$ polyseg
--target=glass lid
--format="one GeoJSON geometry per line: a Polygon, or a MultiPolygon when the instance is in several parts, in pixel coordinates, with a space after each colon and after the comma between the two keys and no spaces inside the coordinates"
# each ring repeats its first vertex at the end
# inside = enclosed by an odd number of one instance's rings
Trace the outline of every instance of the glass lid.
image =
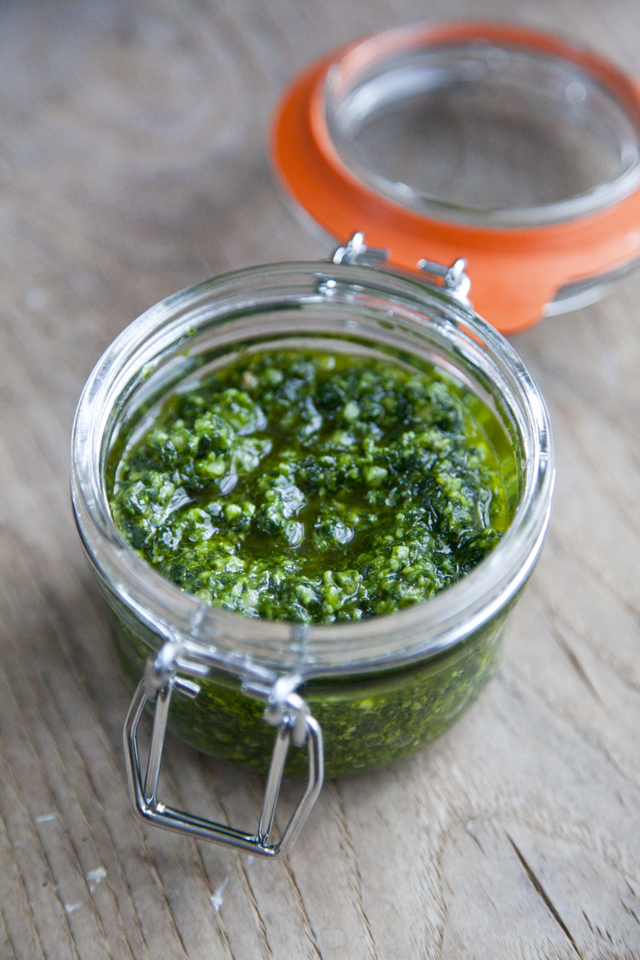
{"type": "Polygon", "coordinates": [[[640,261],[640,85],[604,58],[557,37],[507,23],[457,23],[405,25],[331,52],[299,75],[286,91],[273,122],[273,163],[288,194],[339,243],[361,230],[370,246],[386,250],[390,266],[418,273],[424,260],[449,265],[465,257],[474,308],[505,334],[525,329],[545,315],[561,313],[600,299],[616,280],[640,261]]]}
{"type": "Polygon", "coordinates": [[[508,226],[559,222],[602,209],[630,194],[640,183],[640,112],[584,66],[552,52],[529,49],[479,38],[476,42],[420,45],[355,69],[349,55],[329,69],[325,91],[327,128],[338,154],[352,172],[378,192],[404,207],[456,222],[508,226]]]}

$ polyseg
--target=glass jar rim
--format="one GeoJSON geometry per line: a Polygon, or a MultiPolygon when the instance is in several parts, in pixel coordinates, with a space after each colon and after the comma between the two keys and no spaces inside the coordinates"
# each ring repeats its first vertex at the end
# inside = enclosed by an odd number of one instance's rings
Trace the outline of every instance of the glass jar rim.
{"type": "Polygon", "coordinates": [[[506,606],[525,584],[541,549],[550,514],[554,477],[552,437],[545,402],[514,349],[493,327],[442,292],[412,280],[369,267],[311,262],[297,262],[265,265],[228,273],[178,292],[150,308],[122,331],[97,363],[80,397],[73,429],[71,487],[74,511],[83,546],[98,576],[140,620],[161,637],[183,637],[210,644],[232,672],[242,673],[242,663],[248,660],[305,677],[352,674],[401,666],[435,655],[464,640],[506,606]],[[426,602],[388,614],[353,623],[311,625],[252,619],[209,605],[163,578],[127,544],[111,517],[106,490],[104,463],[113,425],[109,420],[116,401],[134,377],[152,366],[156,357],[172,347],[184,351],[198,324],[205,324],[217,310],[220,317],[251,309],[257,312],[275,297],[287,295],[289,305],[313,293],[315,304],[334,299],[336,286],[355,294],[366,294],[405,310],[405,321],[423,332],[430,321],[456,350],[473,351],[491,366],[525,443],[523,488],[511,525],[498,545],[471,573],[426,602]],[[428,320],[435,310],[447,319],[428,320]]]}

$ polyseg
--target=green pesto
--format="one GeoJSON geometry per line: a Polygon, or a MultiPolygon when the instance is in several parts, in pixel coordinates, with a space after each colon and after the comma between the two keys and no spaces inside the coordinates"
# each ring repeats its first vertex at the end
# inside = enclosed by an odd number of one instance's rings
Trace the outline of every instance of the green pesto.
{"type": "MultiPolygon", "coordinates": [[[[495,418],[481,401],[440,371],[417,372],[388,360],[311,351],[279,351],[246,355],[167,399],[145,429],[120,439],[110,463],[110,500],[115,521],[132,547],[169,580],[212,604],[253,617],[321,623],[369,618],[426,600],[468,572],[492,549],[512,518],[517,482],[515,457],[495,418]]],[[[314,679],[299,690],[323,729],[326,775],[337,776],[382,765],[415,750],[441,734],[473,703],[496,669],[500,657],[507,609],[453,648],[409,666],[354,676],[314,679]]],[[[169,719],[172,729],[196,748],[251,769],[267,770],[274,734],[262,718],[263,704],[242,694],[237,681],[220,673],[201,680],[201,692],[194,701],[175,694],[169,719]]],[[[133,683],[140,679],[146,657],[163,643],[103,584],[116,624],[115,637],[123,668],[133,683]]],[[[305,751],[291,750],[286,772],[293,776],[306,775],[305,751]]]]}
{"type": "Polygon", "coordinates": [[[252,617],[310,623],[361,620],[425,601],[469,572],[496,545],[511,516],[502,467],[485,429],[489,413],[476,397],[438,371],[419,372],[380,358],[311,351],[262,352],[241,357],[166,401],[146,435],[123,447],[112,464],[111,508],[118,527],[135,550],[166,578],[208,603],[252,617]]]}

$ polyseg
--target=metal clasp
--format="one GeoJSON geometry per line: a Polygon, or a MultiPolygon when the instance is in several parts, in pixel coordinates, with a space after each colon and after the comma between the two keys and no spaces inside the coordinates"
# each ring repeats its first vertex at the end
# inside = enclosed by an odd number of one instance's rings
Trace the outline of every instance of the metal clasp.
{"type": "Polygon", "coordinates": [[[372,248],[367,246],[363,232],[359,231],[354,233],[346,244],[336,248],[330,259],[335,264],[344,264],[371,265],[382,262],[388,261],[389,252],[387,249],[379,248],[372,248]]]}
{"type": "Polygon", "coordinates": [[[467,261],[463,258],[458,258],[449,268],[436,262],[423,259],[419,260],[417,265],[419,269],[425,273],[442,280],[442,288],[452,297],[466,306],[470,306],[469,293],[471,282],[466,272],[467,261]]]}
{"type": "Polygon", "coordinates": [[[162,754],[171,698],[174,689],[190,697],[196,697],[200,689],[198,683],[179,675],[184,673],[197,678],[205,677],[213,665],[229,670],[229,664],[211,647],[191,641],[173,638],[166,642],[157,655],[148,658],[144,677],[135,693],[125,721],[123,737],[130,795],[135,810],[146,821],[176,832],[227,845],[266,857],[278,858],[287,854],[295,842],[319,794],[323,780],[323,746],[321,729],[302,698],[295,691],[302,679],[294,675],[281,676],[256,664],[244,663],[241,668],[243,692],[265,701],[264,721],[278,728],[257,832],[252,834],[171,808],[158,799],[157,794],[162,754]],[[309,771],[306,788],[278,841],[270,843],[279,792],[290,742],[299,747],[307,746],[309,771]],[[147,700],[155,703],[153,729],[146,770],[143,777],[137,741],[138,726],[147,700]]]}
{"type": "MultiPolygon", "coordinates": [[[[449,267],[442,264],[425,259],[418,260],[417,269],[440,281],[437,286],[446,291],[448,295],[467,307],[472,306],[468,297],[471,283],[466,271],[467,261],[463,258],[459,258],[449,267]]],[[[354,233],[347,243],[338,247],[332,255],[331,261],[336,264],[348,264],[372,266],[387,263],[389,258],[389,250],[368,247],[363,233],[359,231],[354,233]]]]}

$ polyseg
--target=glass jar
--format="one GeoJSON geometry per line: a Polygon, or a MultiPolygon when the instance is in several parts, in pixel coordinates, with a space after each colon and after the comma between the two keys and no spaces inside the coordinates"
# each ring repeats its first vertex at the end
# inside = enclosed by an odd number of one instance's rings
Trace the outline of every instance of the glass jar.
{"type": "Polygon", "coordinates": [[[366,260],[366,248],[342,248],[332,263],[282,263],[231,273],[182,291],[153,307],[123,331],[99,361],[87,383],[77,410],[72,447],[72,497],[79,532],[90,564],[113,616],[115,640],[126,674],[138,687],[125,728],[130,787],[137,810],[150,822],[276,857],[289,849],[322,783],[324,742],[327,775],[336,776],[377,766],[415,750],[447,729],[479,695],[499,663],[507,618],[538,558],[550,515],[554,473],[551,434],[544,401],[515,352],[499,333],[465,306],[464,275],[454,269],[438,288],[348,260],[366,260]],[[497,546],[468,576],[427,602],[366,621],[316,626],[250,619],[207,605],[160,576],[127,544],[113,522],[108,501],[108,459],[119,438],[144,431],[163,397],[245,350],[285,346],[380,354],[413,366],[436,364],[481,398],[494,415],[513,463],[513,522],[497,546]],[[184,740],[209,753],[258,770],[270,769],[260,829],[253,835],[171,810],[156,795],[166,721],[184,740]],[[268,842],[289,741],[302,749],[291,751],[289,772],[309,776],[305,793],[279,843],[268,842]],[[155,720],[146,778],[142,774],[136,731],[145,702],[155,703],[155,720]]]}

